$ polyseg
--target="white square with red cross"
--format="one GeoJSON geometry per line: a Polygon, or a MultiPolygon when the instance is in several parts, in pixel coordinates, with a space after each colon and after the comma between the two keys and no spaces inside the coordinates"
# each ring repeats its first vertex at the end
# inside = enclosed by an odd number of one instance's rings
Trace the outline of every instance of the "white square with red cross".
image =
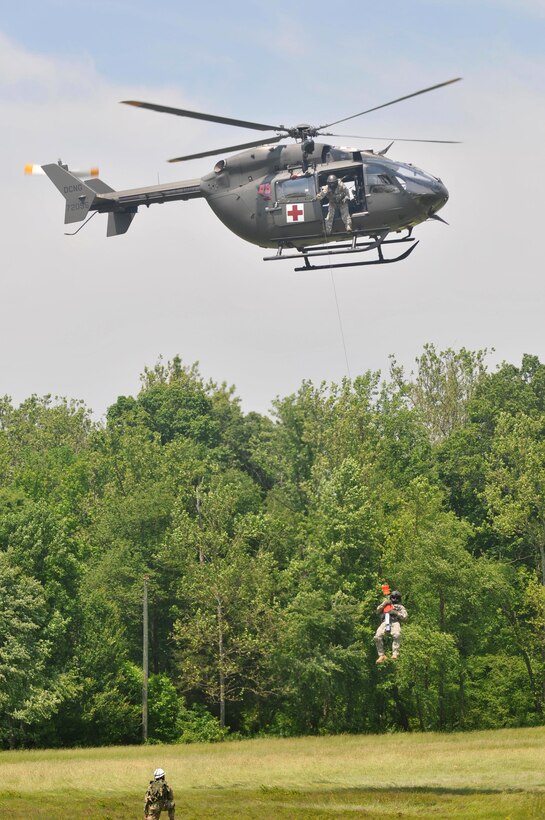
{"type": "Polygon", "coordinates": [[[304,204],[291,203],[286,206],[286,220],[288,223],[299,222],[305,222],[304,211],[304,204]]]}

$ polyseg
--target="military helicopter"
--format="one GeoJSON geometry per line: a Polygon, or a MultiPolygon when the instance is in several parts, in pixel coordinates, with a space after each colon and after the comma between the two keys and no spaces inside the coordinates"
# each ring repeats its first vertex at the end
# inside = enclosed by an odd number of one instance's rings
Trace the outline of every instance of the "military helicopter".
{"type": "MultiPolygon", "coordinates": [[[[216,162],[212,171],[201,178],[126,190],[116,191],[98,178],[82,179],[61,162],[43,165],[43,171],[66,199],[65,224],[83,221],[91,211],[108,214],[107,237],[126,233],[139,207],[160,203],[204,197],[218,218],[239,237],[260,247],[276,249],[275,255],[263,257],[265,262],[297,258],[305,263],[298,270],[392,263],[407,258],[417,245],[412,236],[413,227],[429,218],[445,222],[436,214],[448,201],[448,192],[441,180],[409,164],[395,161],[385,156],[393,142],[381,151],[339,147],[315,141],[316,137],[347,137],[351,139],[380,139],[337,134],[324,130],[360,116],[459,81],[455,78],[318,127],[303,123],[292,127],[254,122],[126,99],[124,104],[159,112],[255,130],[276,132],[274,136],[250,142],[173,158],[168,162],[180,162],[236,151],[242,152],[216,162]],[[349,232],[340,217],[326,225],[327,202],[317,197],[330,177],[335,177],[346,185],[352,228],[349,232]],[[391,244],[400,244],[406,248],[395,257],[386,258],[382,249],[391,244]],[[294,144],[278,145],[280,141],[288,137],[294,139],[294,144]],[[316,264],[315,259],[329,256],[328,264],[316,264]],[[407,232],[401,238],[388,238],[391,233],[407,232]],[[372,258],[355,257],[367,252],[375,252],[372,258]]],[[[449,140],[401,140],[407,141],[453,143],[449,140]]]]}

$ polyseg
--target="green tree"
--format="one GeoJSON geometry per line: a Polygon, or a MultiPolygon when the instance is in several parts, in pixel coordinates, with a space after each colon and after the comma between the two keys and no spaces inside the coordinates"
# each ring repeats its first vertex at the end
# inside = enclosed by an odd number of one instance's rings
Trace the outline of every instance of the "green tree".
{"type": "Polygon", "coordinates": [[[282,683],[282,694],[272,722],[273,731],[280,734],[336,733],[341,732],[368,731],[376,726],[373,716],[373,701],[369,671],[370,665],[369,650],[370,636],[362,626],[362,606],[355,598],[341,591],[331,593],[322,589],[312,589],[308,578],[305,587],[297,593],[286,609],[276,655],[279,675],[282,683]]]}
{"type": "Polygon", "coordinates": [[[48,719],[57,711],[71,685],[68,675],[51,675],[48,668],[55,632],[55,624],[47,624],[48,613],[45,594],[42,587],[35,579],[24,575],[5,553],[0,553],[0,710],[3,716],[0,726],[0,741],[11,748],[31,741],[39,724],[48,719]]]}
{"type": "Polygon", "coordinates": [[[277,615],[271,588],[271,579],[274,568],[268,556],[261,554],[252,557],[235,543],[228,548],[222,557],[210,557],[202,563],[194,561],[180,583],[180,597],[187,615],[175,621],[173,633],[177,649],[176,657],[180,685],[185,692],[200,690],[210,702],[218,704],[221,727],[225,726],[227,702],[243,701],[245,695],[260,697],[271,691],[270,658],[276,635],[277,615]]]}
{"type": "Polygon", "coordinates": [[[401,629],[408,642],[402,652],[403,689],[406,694],[412,690],[420,727],[441,729],[452,728],[461,722],[458,694],[463,687],[463,660],[474,652],[481,651],[488,619],[495,616],[495,606],[491,603],[489,590],[493,587],[487,561],[474,559],[467,549],[470,527],[443,509],[442,492],[421,477],[412,481],[395,517],[384,555],[383,571],[392,585],[402,590],[410,617],[409,625],[401,629]],[[426,670],[425,655],[428,651],[431,665],[426,670]]]}
{"type": "Polygon", "coordinates": [[[487,373],[480,378],[466,406],[468,422],[454,430],[435,451],[440,475],[447,489],[450,506],[458,516],[466,518],[476,527],[472,541],[476,549],[485,551],[501,549],[505,539],[499,532],[488,527],[488,508],[484,494],[488,459],[498,422],[502,415],[515,416],[521,413],[532,418],[542,415],[545,410],[545,368],[536,357],[524,354],[520,367],[504,362],[494,373],[487,373]]]}
{"type": "Polygon", "coordinates": [[[416,410],[428,431],[432,442],[437,443],[445,439],[457,428],[463,425],[468,417],[468,404],[486,373],[485,360],[488,353],[486,349],[473,352],[462,347],[458,352],[450,348],[444,351],[438,352],[433,344],[427,343],[424,348],[422,355],[416,359],[417,368],[412,381],[406,381],[403,369],[393,359],[390,374],[392,379],[406,396],[411,404],[416,410]]]}
{"type": "Polygon", "coordinates": [[[257,513],[259,506],[259,492],[251,481],[241,473],[231,471],[222,477],[218,476],[202,498],[200,519],[194,520],[182,512],[168,546],[169,552],[177,552],[184,566],[179,582],[177,607],[180,614],[174,626],[173,634],[176,647],[176,664],[180,688],[187,692],[201,692],[209,702],[218,704],[221,728],[226,724],[226,704],[250,698],[260,698],[270,687],[270,658],[276,632],[277,610],[274,598],[275,565],[271,554],[259,548],[264,522],[257,513]]]}
{"type": "Polygon", "coordinates": [[[501,534],[508,537],[510,556],[515,560],[526,561],[534,565],[539,574],[541,584],[545,585],[545,415],[535,418],[520,414],[514,417],[503,413],[499,418],[486,470],[486,483],[484,494],[492,520],[492,527],[501,534]]]}
{"type": "Polygon", "coordinates": [[[142,675],[141,668],[130,662],[130,647],[119,604],[108,595],[108,590],[98,590],[85,583],[86,593],[80,600],[81,622],[74,654],[74,670],[78,687],[72,697],[64,704],[59,731],[65,743],[94,745],[138,742],[141,737],[141,721],[142,675]]]}

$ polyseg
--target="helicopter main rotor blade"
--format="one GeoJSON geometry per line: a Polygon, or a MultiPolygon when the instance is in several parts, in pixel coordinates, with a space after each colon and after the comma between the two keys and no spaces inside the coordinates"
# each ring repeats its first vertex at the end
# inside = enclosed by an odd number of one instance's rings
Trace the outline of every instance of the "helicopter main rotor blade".
{"type": "Polygon", "coordinates": [[[257,130],[268,131],[268,130],[277,131],[287,130],[284,126],[272,125],[247,121],[197,112],[145,102],[130,100],[120,101],[125,104],[159,112],[224,124],[257,130]]]}
{"type": "Polygon", "coordinates": [[[363,115],[414,97],[445,86],[452,84],[461,80],[463,78],[459,77],[409,94],[386,103],[344,118],[319,126],[318,130],[338,124],[363,115]]]}
{"type": "Polygon", "coordinates": [[[445,140],[422,139],[381,137],[376,137],[357,135],[344,135],[328,133],[323,133],[322,136],[330,136],[354,139],[381,140],[386,140],[427,143],[450,144],[461,144],[461,141],[445,140]]]}
{"type": "Polygon", "coordinates": [[[283,139],[283,136],[277,136],[262,140],[230,146],[175,158],[167,160],[170,163],[185,161],[209,156],[213,156],[222,153],[227,153],[238,150],[270,144],[276,143],[283,139]]]}

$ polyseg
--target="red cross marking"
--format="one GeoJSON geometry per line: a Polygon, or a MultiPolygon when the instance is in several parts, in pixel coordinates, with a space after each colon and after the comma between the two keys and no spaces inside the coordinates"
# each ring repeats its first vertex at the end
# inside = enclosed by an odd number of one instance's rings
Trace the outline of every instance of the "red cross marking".
{"type": "Polygon", "coordinates": [[[293,205],[290,210],[287,211],[287,215],[290,216],[296,223],[298,220],[299,216],[302,216],[304,214],[304,210],[302,208],[300,209],[297,205],[293,205]]]}

